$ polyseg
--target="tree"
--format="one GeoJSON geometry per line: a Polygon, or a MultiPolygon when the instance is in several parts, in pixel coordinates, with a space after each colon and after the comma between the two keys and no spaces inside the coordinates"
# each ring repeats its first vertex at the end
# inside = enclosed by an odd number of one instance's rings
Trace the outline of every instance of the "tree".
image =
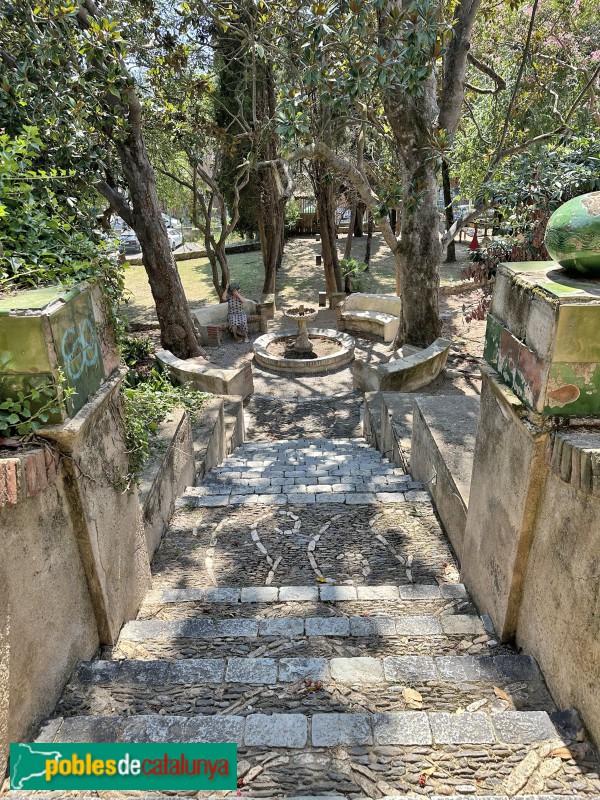
{"type": "Polygon", "coordinates": [[[224,177],[224,153],[226,144],[223,132],[216,123],[212,98],[212,77],[203,63],[178,50],[181,46],[171,45],[168,53],[150,58],[146,55],[146,62],[150,65],[147,80],[151,90],[146,125],[154,163],[158,173],[167,177],[186,192],[191,210],[192,223],[203,232],[204,243],[211,268],[213,285],[219,302],[229,283],[229,269],[226,248],[227,240],[236,227],[240,214],[240,196],[249,179],[249,166],[242,163],[229,184],[224,177]],[[229,209],[222,187],[229,185],[233,198],[229,209]]]}
{"type": "MultiPolygon", "coordinates": [[[[450,165],[463,111],[468,67],[493,82],[489,94],[496,95],[504,80],[479,58],[469,57],[474,27],[482,2],[462,0],[450,7],[427,0],[353,0],[331,4],[315,3],[310,10],[293,3],[286,18],[278,5],[276,14],[266,15],[270,41],[277,30],[273,52],[281,62],[283,52],[287,53],[286,79],[295,81],[280,101],[281,130],[286,136],[289,149],[285,155],[291,163],[308,157],[323,162],[355,187],[361,199],[379,221],[383,235],[397,262],[397,292],[403,296],[401,325],[396,345],[404,340],[425,347],[439,334],[438,295],[439,277],[438,266],[444,246],[453,239],[461,227],[488,207],[480,204],[474,212],[455,222],[440,242],[437,197],[440,164],[445,158],[450,165]],[[331,116],[339,126],[355,125],[366,115],[371,130],[377,132],[388,158],[360,169],[311,128],[310,95],[315,92],[336,111],[331,116]],[[388,210],[401,205],[400,237],[396,236],[389,223],[388,210]],[[395,182],[389,163],[395,164],[400,178],[395,182]],[[336,54],[324,60],[323,53],[336,54]]],[[[524,137],[519,126],[511,127],[511,118],[523,93],[523,73],[536,65],[531,63],[537,2],[526,13],[519,43],[512,45],[519,56],[518,66],[513,74],[503,117],[490,152],[484,154],[482,181],[485,185],[504,160],[516,152],[535,149],[543,141],[562,135],[572,128],[576,109],[591,103],[590,90],[600,70],[594,69],[573,81],[576,87],[565,112],[558,111],[559,123],[549,128],[542,118],[540,134],[524,137]]],[[[503,10],[507,18],[513,13],[509,7],[503,10]]]]}
{"type": "Polygon", "coordinates": [[[117,23],[101,13],[92,0],[73,6],[61,0],[47,0],[41,3],[9,1],[5,5],[0,25],[0,79],[8,89],[8,99],[3,108],[7,131],[13,132],[26,124],[36,124],[54,140],[54,160],[75,171],[78,182],[93,186],[136,233],[142,246],[143,260],[155,302],[163,346],[183,358],[201,354],[192,319],[170,247],[158,200],[153,169],[149,159],[142,128],[142,105],[133,79],[125,65],[126,47],[117,23]],[[127,186],[128,197],[120,188],[127,186]]]}
{"type": "Polygon", "coordinates": [[[229,164],[224,164],[224,174],[229,173],[229,184],[226,196],[229,203],[233,202],[235,181],[241,165],[250,162],[253,170],[248,178],[246,192],[241,195],[242,214],[244,206],[253,205],[253,214],[259,234],[264,270],[263,294],[275,293],[276,272],[281,266],[285,240],[285,210],[287,201],[291,196],[293,186],[285,166],[278,163],[279,139],[275,124],[276,100],[276,81],[273,61],[265,57],[265,50],[254,37],[260,22],[260,12],[252,3],[242,0],[237,5],[217,4],[208,7],[201,2],[197,4],[198,11],[212,21],[215,67],[219,82],[216,121],[226,133],[226,149],[229,154],[229,164]]]}

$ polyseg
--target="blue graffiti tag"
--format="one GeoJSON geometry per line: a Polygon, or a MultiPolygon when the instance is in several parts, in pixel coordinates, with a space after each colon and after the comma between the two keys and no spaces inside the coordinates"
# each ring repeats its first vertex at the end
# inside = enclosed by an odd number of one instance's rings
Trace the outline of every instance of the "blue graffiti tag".
{"type": "Polygon", "coordinates": [[[86,367],[92,367],[97,363],[99,355],[98,345],[90,319],[85,319],[76,327],[69,327],[63,335],[61,345],[62,354],[67,374],[71,381],[76,381],[82,374],[86,367]]]}

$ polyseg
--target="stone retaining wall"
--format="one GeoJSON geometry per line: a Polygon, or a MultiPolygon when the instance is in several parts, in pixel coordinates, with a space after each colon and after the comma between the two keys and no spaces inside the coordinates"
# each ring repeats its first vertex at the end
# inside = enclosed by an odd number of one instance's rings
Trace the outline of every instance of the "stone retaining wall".
{"type": "Polygon", "coordinates": [[[142,512],[148,555],[150,561],[158,546],[171,518],[175,502],[186,486],[193,484],[195,475],[194,451],[190,418],[185,409],[177,409],[159,426],[156,436],[158,445],[154,456],[149,459],[142,473],[138,489],[142,512]]]}
{"type": "Polygon", "coordinates": [[[122,375],[118,374],[98,391],[71,422],[42,431],[48,443],[0,460],[0,736],[0,779],[5,771],[8,743],[28,738],[39,721],[53,709],[77,661],[89,659],[101,644],[114,643],[125,621],[134,618],[149,583],[149,561],[168,524],[175,499],[198,473],[206,473],[228,453],[230,442],[239,443],[244,437],[241,398],[213,398],[205,409],[202,418],[193,428],[187,412],[180,411],[161,427],[165,450],[149,465],[141,488],[124,492],[120,478],[127,471],[119,393],[122,375]]]}
{"type": "Polygon", "coordinates": [[[577,708],[596,741],[600,744],[600,694],[598,683],[600,672],[600,491],[598,471],[595,480],[582,489],[581,475],[570,467],[583,455],[583,460],[598,460],[600,456],[600,429],[594,436],[578,433],[559,433],[552,436],[546,454],[548,472],[535,524],[517,627],[517,643],[536,656],[558,705],[564,708],[572,706],[577,708]]]}
{"type": "Polygon", "coordinates": [[[9,499],[0,510],[0,545],[5,581],[2,585],[4,602],[0,612],[0,625],[4,619],[4,635],[0,640],[3,662],[0,672],[0,709],[4,705],[6,736],[0,756],[7,754],[4,746],[23,737],[38,720],[52,710],[69,675],[78,660],[90,657],[97,648],[99,640],[94,611],[80,554],[69,499],[68,479],[61,468],[42,472],[45,449],[40,449],[0,462],[0,472],[10,479],[11,491],[9,499]],[[10,638],[10,657],[7,665],[9,634],[10,638]],[[10,695],[10,718],[6,707],[10,695]]]}

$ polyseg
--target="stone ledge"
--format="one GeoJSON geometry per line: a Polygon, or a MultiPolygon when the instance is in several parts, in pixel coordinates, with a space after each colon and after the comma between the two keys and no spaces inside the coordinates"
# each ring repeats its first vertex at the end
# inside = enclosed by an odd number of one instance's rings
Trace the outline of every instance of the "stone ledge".
{"type": "Polygon", "coordinates": [[[180,408],[175,410],[159,425],[156,436],[156,450],[146,463],[141,475],[138,490],[149,558],[151,559],[167,528],[174,509],[176,498],[195,477],[194,451],[190,418],[186,410],[180,408]]]}
{"type": "Polygon", "coordinates": [[[600,497],[600,427],[588,429],[575,429],[559,431],[549,438],[546,454],[546,461],[550,469],[564,482],[569,484],[577,491],[600,497]]]}
{"type": "Polygon", "coordinates": [[[258,619],[236,618],[231,619],[197,618],[165,621],[156,619],[127,622],[121,630],[120,641],[138,642],[174,639],[218,639],[223,637],[242,638],[255,638],[265,636],[279,636],[283,638],[293,638],[317,636],[347,637],[352,636],[369,638],[380,637],[413,636],[417,637],[465,635],[479,635],[486,632],[481,618],[474,615],[406,615],[397,617],[294,617],[258,619]]]}
{"type": "Polygon", "coordinates": [[[193,358],[185,360],[177,358],[169,350],[158,350],[155,355],[158,361],[169,370],[170,375],[181,383],[190,383],[195,390],[214,394],[229,395],[238,395],[244,398],[253,392],[252,366],[248,361],[240,367],[235,369],[221,369],[213,367],[202,358],[193,358]]]}

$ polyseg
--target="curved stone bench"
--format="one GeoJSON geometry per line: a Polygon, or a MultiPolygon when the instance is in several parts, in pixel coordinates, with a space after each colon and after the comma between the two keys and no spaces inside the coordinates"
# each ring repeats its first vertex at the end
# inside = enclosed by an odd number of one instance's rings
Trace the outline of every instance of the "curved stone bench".
{"type": "Polygon", "coordinates": [[[336,309],[339,330],[354,330],[382,336],[384,342],[392,342],[398,329],[401,306],[401,298],[393,295],[365,294],[357,292],[348,296],[344,302],[339,304],[336,309]]]}
{"type": "Polygon", "coordinates": [[[166,367],[172,377],[181,383],[189,384],[198,391],[222,395],[237,395],[244,398],[254,391],[252,369],[250,362],[245,362],[241,367],[233,369],[221,369],[213,367],[202,358],[180,359],[167,350],[158,350],[155,355],[160,364],[166,367]]]}
{"type": "Polygon", "coordinates": [[[408,356],[375,366],[371,366],[361,359],[356,358],[352,366],[354,387],[366,391],[384,391],[411,392],[417,390],[433,381],[443,371],[452,342],[442,338],[437,338],[429,347],[408,356]]]}

